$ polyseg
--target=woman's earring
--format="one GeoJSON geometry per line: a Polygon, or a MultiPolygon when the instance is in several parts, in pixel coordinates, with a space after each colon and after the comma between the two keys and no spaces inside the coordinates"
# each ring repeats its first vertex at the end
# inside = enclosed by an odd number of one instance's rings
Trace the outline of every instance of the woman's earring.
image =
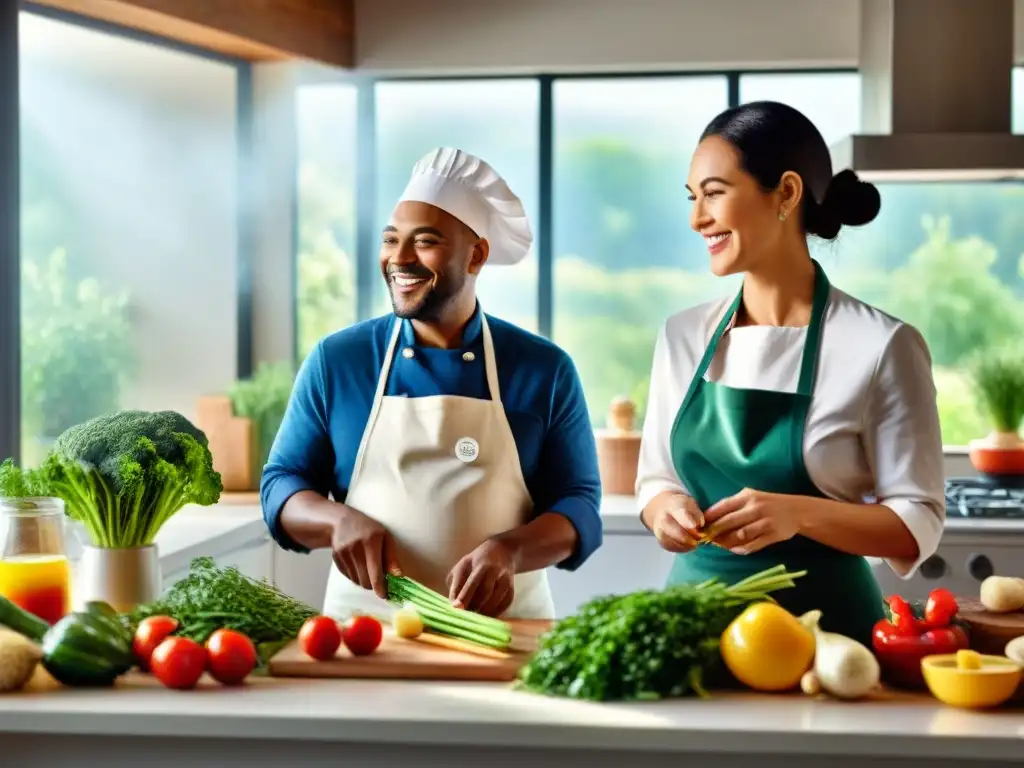
{"type": "Polygon", "coordinates": [[[778,218],[780,222],[784,222],[786,219],[786,213],[782,211],[780,211],[778,215],[778,218]]]}

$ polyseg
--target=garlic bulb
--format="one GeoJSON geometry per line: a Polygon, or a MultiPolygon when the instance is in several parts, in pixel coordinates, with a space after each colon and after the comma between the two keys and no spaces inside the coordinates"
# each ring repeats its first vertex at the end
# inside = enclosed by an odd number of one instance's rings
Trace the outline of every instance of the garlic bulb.
{"type": "Polygon", "coordinates": [[[811,611],[801,617],[801,622],[813,630],[816,641],[814,672],[823,691],[839,699],[857,699],[863,697],[879,685],[881,676],[880,665],[872,652],[859,642],[842,635],[821,630],[819,624],[821,616],[821,611],[811,611]]]}

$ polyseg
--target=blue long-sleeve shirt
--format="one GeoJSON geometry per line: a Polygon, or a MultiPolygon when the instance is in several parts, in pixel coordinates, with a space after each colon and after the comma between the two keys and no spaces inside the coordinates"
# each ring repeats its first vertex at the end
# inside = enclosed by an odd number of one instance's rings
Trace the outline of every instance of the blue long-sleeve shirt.
{"type": "MultiPolygon", "coordinates": [[[[309,489],[343,502],[348,490],[359,445],[368,420],[388,344],[396,322],[403,323],[386,388],[386,395],[417,397],[448,395],[488,398],[479,308],[464,331],[462,346],[454,350],[418,346],[410,323],[388,315],[362,322],[323,338],[301,365],[285,415],[273,445],[260,482],[263,513],[273,537],[284,549],[306,552],[281,529],[278,518],[286,501],[297,492],[309,489]],[[408,346],[416,353],[409,360],[399,353],[408,346]],[[462,356],[468,351],[474,353],[471,361],[462,356]]],[[[573,554],[558,567],[575,571],[602,543],[601,492],[595,441],[579,376],[569,356],[549,341],[488,315],[502,400],[519,454],[520,465],[537,514],[554,511],[569,519],[578,533],[578,544],[573,554]]]]}

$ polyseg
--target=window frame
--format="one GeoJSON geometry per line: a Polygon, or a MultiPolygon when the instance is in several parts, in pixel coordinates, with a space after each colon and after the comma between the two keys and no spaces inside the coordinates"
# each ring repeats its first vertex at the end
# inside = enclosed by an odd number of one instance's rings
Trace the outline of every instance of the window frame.
{"type": "Polygon", "coordinates": [[[254,176],[252,151],[254,116],[253,68],[250,62],[138,30],[98,20],[72,12],[23,1],[3,5],[0,15],[0,92],[4,95],[3,114],[9,116],[0,122],[0,177],[7,181],[0,191],[0,304],[7,308],[0,336],[0,457],[21,461],[21,342],[20,292],[21,288],[20,197],[20,134],[20,64],[19,25],[20,14],[26,13],[123,39],[139,42],[232,67],[236,75],[236,115],[235,126],[237,162],[236,188],[237,332],[236,378],[246,378],[253,372],[253,257],[256,240],[253,182],[254,176]]]}
{"type": "MultiPolygon", "coordinates": [[[[556,308],[554,304],[553,202],[554,182],[554,84],[560,80],[642,79],[724,76],[727,82],[728,108],[740,105],[740,82],[743,75],[859,74],[858,67],[780,67],[694,70],[551,72],[498,72],[455,74],[420,74],[354,75],[320,65],[303,70],[296,86],[335,84],[353,86],[357,88],[357,141],[356,250],[355,254],[357,322],[371,318],[373,296],[377,274],[376,152],[375,90],[377,83],[392,82],[421,83],[469,80],[536,80],[539,86],[538,215],[534,224],[537,261],[537,328],[540,335],[551,338],[556,308]]],[[[944,446],[946,475],[957,476],[974,473],[966,459],[967,446],[944,446]]],[[[293,275],[297,268],[298,249],[293,252],[293,275]]],[[[1024,74],[1024,66],[1014,66],[1018,69],[1024,74]]],[[[298,211],[297,198],[292,209],[298,211]]]]}
{"type": "MultiPolygon", "coordinates": [[[[537,328],[540,335],[551,338],[554,316],[553,190],[554,184],[554,84],[561,80],[651,79],[701,77],[726,77],[729,108],[740,104],[740,78],[746,74],[847,74],[860,72],[856,67],[739,69],[718,70],[596,71],[565,73],[537,73],[497,72],[443,75],[429,74],[353,75],[317,65],[303,72],[297,87],[332,84],[354,86],[357,90],[357,141],[356,250],[355,254],[357,322],[372,317],[372,301],[377,273],[377,213],[374,209],[376,198],[376,84],[389,82],[418,83],[496,80],[534,80],[539,86],[538,143],[538,215],[534,222],[536,255],[538,260],[537,303],[537,328]]],[[[293,275],[297,270],[298,250],[293,253],[293,275]]],[[[298,210],[297,199],[292,208],[298,210]]]]}

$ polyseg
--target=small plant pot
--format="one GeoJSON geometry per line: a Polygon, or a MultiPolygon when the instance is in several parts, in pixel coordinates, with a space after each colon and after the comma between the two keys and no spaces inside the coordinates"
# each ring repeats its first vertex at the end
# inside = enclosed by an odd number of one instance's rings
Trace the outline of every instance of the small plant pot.
{"type": "Polygon", "coordinates": [[[138,605],[156,600],[162,592],[162,575],[157,545],[135,548],[101,548],[85,546],[77,566],[73,591],[73,610],[82,610],[89,601],[104,601],[121,613],[132,611],[138,605]]]}
{"type": "Polygon", "coordinates": [[[993,476],[1024,475],[1024,442],[1016,432],[994,432],[983,439],[972,441],[969,446],[969,457],[973,467],[980,473],[993,476]]]}

